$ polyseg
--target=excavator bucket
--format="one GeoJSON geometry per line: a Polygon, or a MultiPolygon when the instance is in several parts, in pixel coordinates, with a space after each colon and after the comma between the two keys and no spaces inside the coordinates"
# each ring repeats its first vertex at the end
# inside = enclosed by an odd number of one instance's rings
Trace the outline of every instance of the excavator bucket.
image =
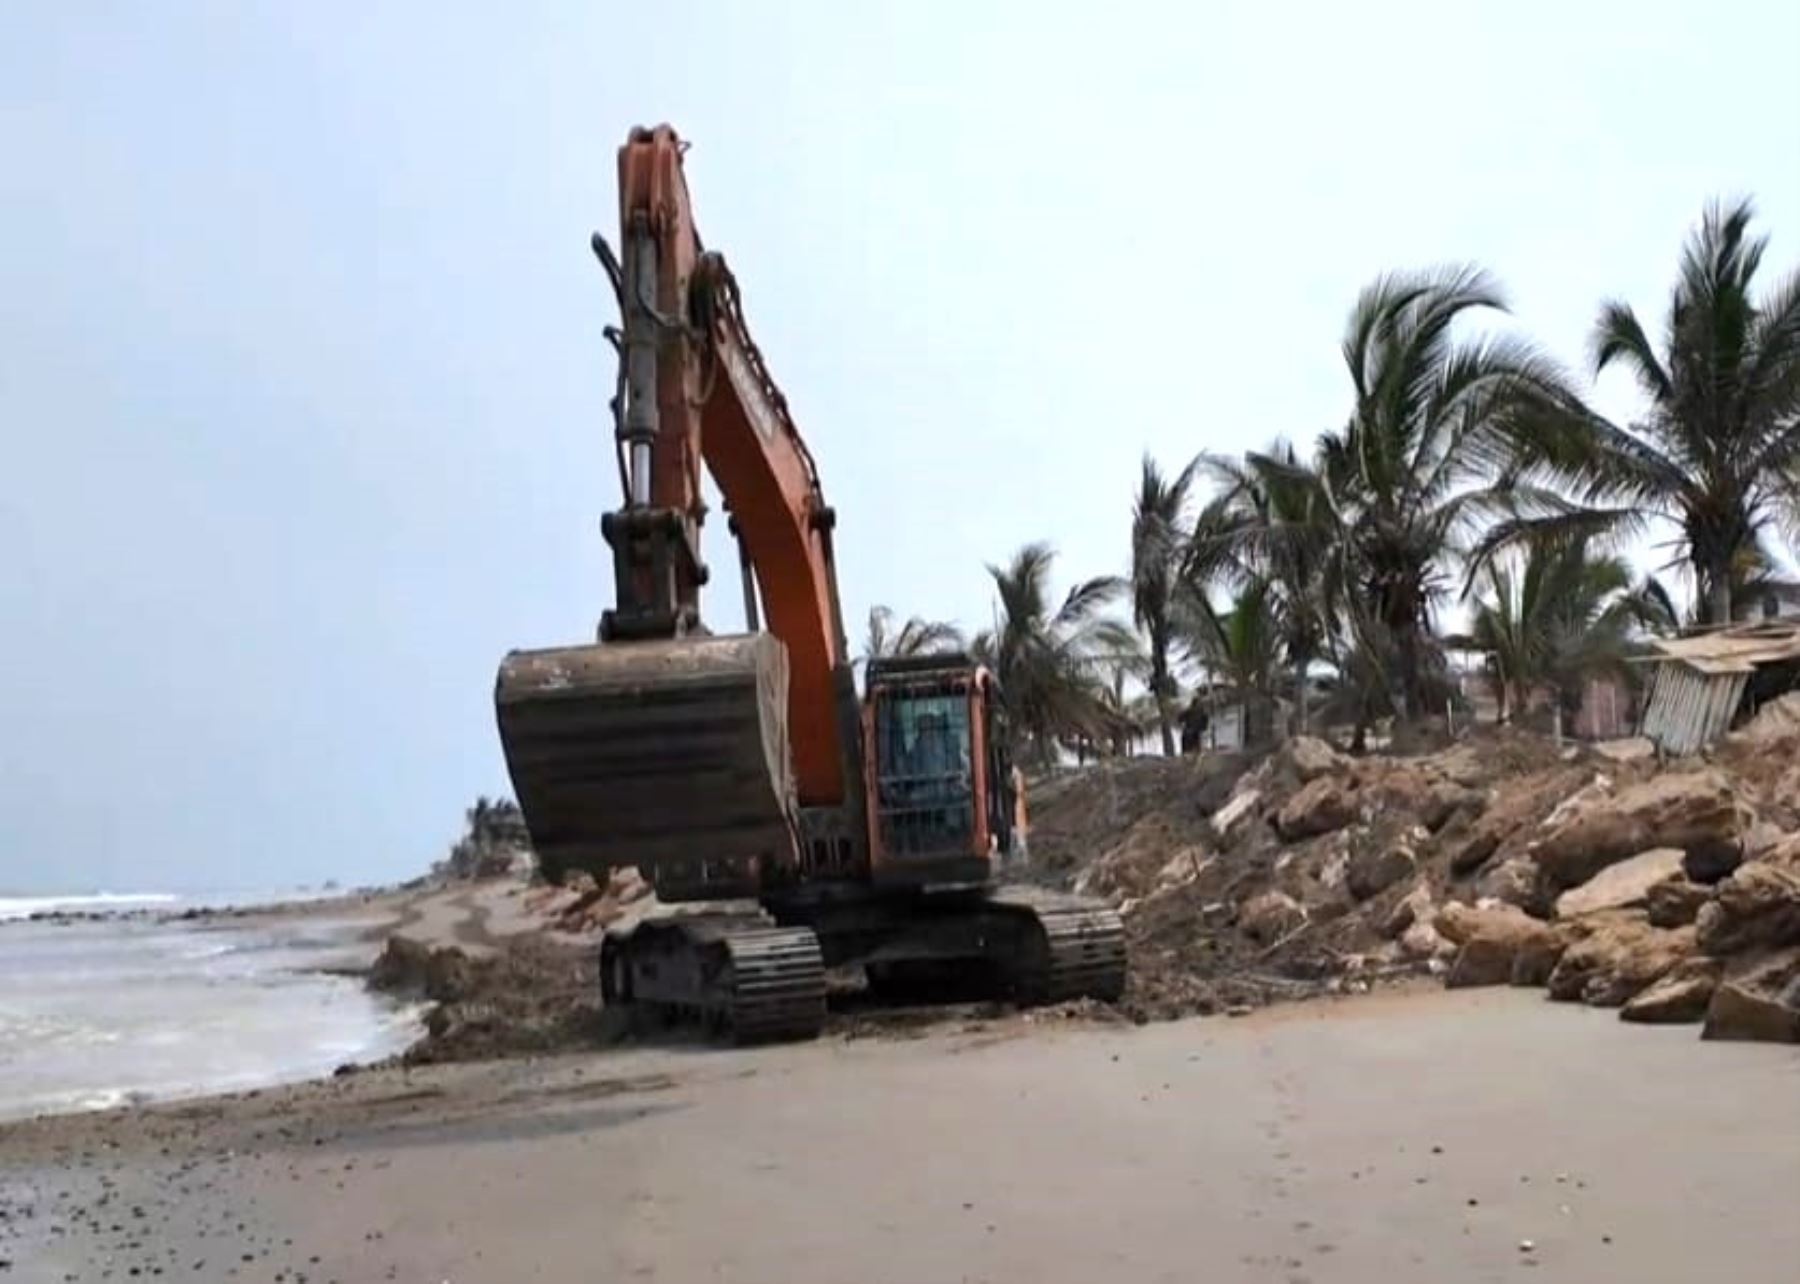
{"type": "Polygon", "coordinates": [[[793,861],[795,804],[787,732],[788,664],[784,645],[767,633],[515,651],[502,662],[495,687],[497,720],[508,769],[540,862],[550,878],[583,869],[602,877],[613,867],[637,866],[667,901],[755,895],[767,867],[793,861]]]}

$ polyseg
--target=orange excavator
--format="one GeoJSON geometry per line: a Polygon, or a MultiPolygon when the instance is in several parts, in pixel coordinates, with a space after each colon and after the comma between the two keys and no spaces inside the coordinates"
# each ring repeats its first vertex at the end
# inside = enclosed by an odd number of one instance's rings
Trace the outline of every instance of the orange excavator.
{"type": "Polygon", "coordinates": [[[636,866],[666,907],[602,941],[600,981],[605,1002],[697,1021],[741,1041],[811,1037],[825,1020],[826,970],[859,971],[875,989],[1004,994],[1029,1003],[1076,997],[1118,998],[1126,960],[1119,917],[1102,903],[1004,882],[1024,848],[1022,785],[1010,759],[1004,698],[992,673],[963,654],[868,660],[860,700],[843,627],[833,549],[836,515],[825,499],[816,465],[744,321],[737,282],[721,255],[702,247],[682,170],[685,146],[669,126],[634,130],[619,153],[620,248],[592,239],[619,301],[622,325],[607,332],[620,358],[612,413],[624,503],[600,523],[612,551],[616,595],[592,645],[511,652],[495,683],[497,722],[513,787],[547,876],[636,866]],[[714,636],[702,624],[702,464],[717,482],[737,541],[748,633],[714,636]]]}

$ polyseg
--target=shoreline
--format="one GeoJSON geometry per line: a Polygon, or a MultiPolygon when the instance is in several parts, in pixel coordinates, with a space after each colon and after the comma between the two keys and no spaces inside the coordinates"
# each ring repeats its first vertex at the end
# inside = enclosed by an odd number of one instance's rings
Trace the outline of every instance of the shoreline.
{"type": "Polygon", "coordinates": [[[368,984],[369,971],[389,933],[424,889],[402,887],[233,905],[165,906],[56,910],[11,918],[0,924],[0,947],[10,975],[6,1055],[0,1134],[26,1120],[111,1113],[326,1078],[350,1065],[379,1064],[401,1054],[423,1036],[424,1005],[406,996],[381,995],[368,984]]]}
{"type": "MultiPolygon", "coordinates": [[[[559,1054],[601,1055],[634,1049],[604,1022],[587,967],[602,919],[577,919],[583,930],[565,930],[571,912],[586,913],[594,894],[531,884],[512,874],[475,880],[417,879],[404,884],[245,904],[47,912],[10,922],[43,925],[150,923],[199,932],[276,930],[315,923],[343,928],[344,946],[298,970],[357,984],[400,1008],[410,1003],[420,1016],[408,1046],[383,1056],[339,1062],[330,1072],[272,1079],[256,1091],[329,1083],[335,1079],[441,1062],[480,1062],[559,1054]]],[[[1170,1017],[1076,1003],[1023,1014],[1004,1002],[894,1005],[852,1001],[833,1009],[824,1038],[848,1041],[914,1041],[963,1024],[1016,1020],[1026,1026],[1162,1024],[1170,1017]]],[[[1438,981],[1410,973],[1332,993],[1324,983],[1301,987],[1272,1007],[1286,1011],[1438,988],[1438,981]]],[[[203,1086],[194,1092],[159,1092],[118,1108],[129,1111],[175,1102],[204,1102],[221,1095],[203,1086]]],[[[93,1109],[68,1109],[25,1117],[88,1116],[93,1109]]],[[[627,913],[647,904],[632,897],[623,903],[627,913]]],[[[1249,1009],[1233,1006],[1227,1015],[1240,1016],[1249,1009]]]]}
{"type": "Polygon", "coordinates": [[[911,1039],[825,1039],[754,1050],[638,1045],[597,1053],[380,1070],[277,1089],[1,1127],[0,1256],[28,1284],[143,1276],[228,1282],[279,1277],[297,1284],[393,1279],[782,1278],[797,1284],[857,1277],[941,1278],[958,1269],[992,1281],[1206,1274],[1248,1279],[1486,1278],[1534,1264],[1548,1280],[1699,1278],[1709,1266],[1754,1284],[1779,1281],[1800,1240],[1782,1201],[1800,1182],[1800,1152],[1756,1142],[1800,1131],[1792,1048],[1709,1044],[1503,989],[1406,993],[1282,1005],[1240,1019],[1192,1018],[1140,1027],[1010,1016],[940,1023],[911,1039]],[[1695,1096],[1696,1075],[1720,1090],[1695,1096]]]}
{"type": "MultiPolygon", "coordinates": [[[[573,895],[505,875],[481,880],[420,879],[394,887],[354,889],[335,894],[227,904],[53,910],[0,922],[0,947],[15,941],[21,959],[81,952],[116,939],[127,961],[151,933],[222,937],[217,953],[245,960],[229,973],[235,985],[254,985],[256,975],[310,977],[354,987],[405,1027],[402,1044],[371,1028],[375,1050],[349,1053],[320,1068],[314,1055],[297,1045],[293,1071],[280,1069],[278,1041],[245,1058],[277,1066],[265,1073],[247,1069],[247,1084],[266,1089],[421,1059],[521,1054],[536,1044],[575,1047],[591,1023],[583,1010],[587,978],[578,965],[594,941],[559,929],[557,916],[573,895]],[[469,992],[444,995],[428,985],[427,969],[377,974],[377,964],[392,964],[392,941],[402,938],[408,960],[452,953],[453,973],[469,992]],[[496,997],[516,1030],[453,1032],[448,1050],[439,1048],[433,1013],[478,1017],[496,1006],[496,997]],[[558,1025],[557,1013],[565,1009],[574,1016],[558,1025]]],[[[177,1086],[128,1066],[89,1093],[75,1085],[66,1094],[48,1091],[55,1073],[41,1056],[67,1057],[72,1051],[31,1052],[13,1089],[21,1112],[7,1121],[107,1111],[107,1101],[123,1098],[127,1111],[170,1101],[204,1100],[224,1090],[217,1072],[200,1059],[191,1083],[177,1086]],[[56,1097],[54,1105],[30,1104],[56,1097]]],[[[101,1018],[73,991],[62,1009],[47,999],[26,1020],[91,1023],[101,1018]]],[[[159,1019],[139,1001],[134,1006],[134,1020],[159,1019]]],[[[203,987],[206,973],[183,971],[183,978],[203,987]]],[[[204,1005],[190,1009],[202,1025],[210,1014],[204,1005]]],[[[185,1017],[170,1016],[171,1029],[184,1029],[185,1017]]],[[[183,951],[162,946],[174,963],[183,951]]],[[[103,1020],[96,1033],[111,1039],[103,1020]]]]}

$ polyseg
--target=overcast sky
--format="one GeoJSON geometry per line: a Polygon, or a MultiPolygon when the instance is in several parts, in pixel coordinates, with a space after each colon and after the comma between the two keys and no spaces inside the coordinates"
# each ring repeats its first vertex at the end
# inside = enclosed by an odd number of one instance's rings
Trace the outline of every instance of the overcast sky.
{"type": "MultiPolygon", "coordinates": [[[[1062,581],[1120,568],[1140,453],[1177,467],[1200,448],[1232,451],[1341,424],[1349,406],[1336,343],[1358,289],[1383,269],[1474,259],[1508,284],[1518,325],[1574,364],[1599,299],[1617,293],[1658,319],[1682,238],[1710,196],[1754,193],[1781,268],[1800,262],[1800,7],[1790,3],[1212,5],[732,4],[9,4],[0,9],[0,420],[6,446],[0,537],[0,889],[242,888],[406,876],[441,854],[471,796],[506,788],[491,716],[492,674],[507,647],[588,639],[612,587],[596,519],[617,500],[606,413],[610,300],[585,238],[616,220],[612,154],[632,124],[670,119],[694,142],[687,165],[702,230],[736,267],[749,317],[839,507],[843,594],[854,632],[871,602],[980,625],[991,611],[984,565],[1041,536],[1060,549],[1062,581]]],[[[718,627],[741,621],[728,573],[710,603],[718,627]]],[[[1602,405],[1629,414],[1630,389],[1606,384],[1602,405]]],[[[732,565],[716,521],[709,556],[732,565]]]]}

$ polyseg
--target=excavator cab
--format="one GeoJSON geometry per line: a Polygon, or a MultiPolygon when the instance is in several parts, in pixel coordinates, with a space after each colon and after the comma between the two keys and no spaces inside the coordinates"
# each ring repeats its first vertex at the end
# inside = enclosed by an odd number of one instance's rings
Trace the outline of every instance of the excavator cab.
{"type": "Polygon", "coordinates": [[[992,676],[966,656],[959,654],[870,661],[866,678],[864,741],[866,747],[871,876],[877,884],[936,885],[980,884],[989,881],[1013,848],[1016,798],[1004,734],[995,726],[999,708],[992,676]]]}

